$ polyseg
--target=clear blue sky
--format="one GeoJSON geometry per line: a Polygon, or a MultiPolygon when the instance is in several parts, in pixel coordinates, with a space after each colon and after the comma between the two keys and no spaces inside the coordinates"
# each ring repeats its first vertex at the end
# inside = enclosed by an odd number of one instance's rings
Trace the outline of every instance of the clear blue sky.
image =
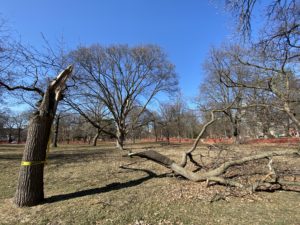
{"type": "Polygon", "coordinates": [[[22,41],[38,47],[42,42],[41,33],[52,43],[63,36],[65,41],[70,48],[75,47],[80,44],[91,44],[97,42],[104,45],[115,44],[127,44],[131,45],[152,43],[161,46],[167,53],[170,59],[176,66],[176,70],[180,78],[180,86],[185,97],[194,97],[198,92],[198,87],[204,75],[201,66],[211,46],[228,41],[233,29],[230,16],[222,12],[222,0],[123,0],[75,0],[71,1],[65,0],[1,0],[0,14],[8,21],[9,26],[18,33],[22,41]]]}

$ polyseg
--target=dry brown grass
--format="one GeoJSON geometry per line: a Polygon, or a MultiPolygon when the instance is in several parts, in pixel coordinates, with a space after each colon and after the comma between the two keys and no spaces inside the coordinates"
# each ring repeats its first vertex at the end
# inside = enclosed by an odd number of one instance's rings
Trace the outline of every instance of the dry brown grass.
{"type": "MultiPolygon", "coordinates": [[[[0,145],[0,167],[1,171],[0,200],[0,224],[114,224],[118,225],[127,224],[197,224],[275,224],[300,225],[300,194],[293,192],[258,193],[241,197],[234,197],[238,192],[231,188],[216,185],[208,187],[203,183],[194,183],[175,176],[166,169],[151,162],[140,159],[123,157],[121,152],[115,149],[113,144],[105,143],[96,147],[84,146],[63,146],[51,150],[45,170],[45,186],[46,202],[39,206],[28,208],[18,208],[11,204],[15,189],[23,146],[11,145],[0,145]],[[215,196],[221,196],[223,200],[210,203],[215,196]],[[127,165],[135,170],[119,168],[121,165],[127,165]]],[[[238,157],[255,152],[285,148],[294,146],[283,146],[267,145],[251,146],[244,145],[237,147],[227,146],[228,150],[221,153],[228,158],[238,157]]],[[[182,150],[188,147],[184,145],[163,146],[152,143],[128,145],[133,151],[148,148],[153,148],[173,159],[178,161],[182,150]]],[[[235,173],[250,173],[256,170],[265,170],[266,161],[255,164],[247,164],[245,168],[237,167],[226,175],[235,175],[235,173]]],[[[300,163],[298,158],[284,159],[284,163],[274,162],[278,165],[295,170],[300,170],[300,163]]],[[[208,149],[201,146],[195,153],[208,157],[208,149]]],[[[209,156],[216,156],[217,151],[210,151],[209,156]]],[[[196,160],[201,156],[195,156],[196,160]]],[[[191,165],[189,169],[194,169],[191,165]]]]}

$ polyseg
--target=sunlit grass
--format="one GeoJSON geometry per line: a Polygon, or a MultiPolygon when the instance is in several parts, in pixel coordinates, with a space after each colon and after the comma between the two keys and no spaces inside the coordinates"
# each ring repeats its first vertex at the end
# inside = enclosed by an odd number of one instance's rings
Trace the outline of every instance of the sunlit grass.
{"type": "MultiPolygon", "coordinates": [[[[300,225],[300,194],[292,192],[258,193],[244,198],[238,197],[231,197],[210,204],[210,199],[217,193],[230,193],[230,189],[219,186],[207,187],[201,183],[195,183],[176,177],[166,169],[160,166],[142,159],[123,157],[124,153],[115,149],[113,143],[101,143],[96,147],[84,145],[64,145],[50,151],[45,169],[45,190],[46,200],[44,204],[29,208],[18,208],[13,205],[12,200],[15,190],[23,147],[15,145],[0,145],[0,178],[1,182],[0,189],[0,224],[114,224],[118,225],[127,224],[249,224],[275,224],[300,225]],[[127,167],[138,169],[147,169],[153,171],[157,176],[150,175],[142,170],[135,170],[121,169],[119,165],[126,165],[136,163],[127,167]]],[[[188,145],[164,146],[152,143],[131,145],[127,147],[135,150],[146,148],[154,148],[176,160],[179,160],[180,152],[188,145]]],[[[230,154],[242,155],[258,149],[247,146],[241,146],[242,150],[233,149],[230,154]]],[[[207,155],[207,148],[201,147],[197,150],[207,155]]],[[[274,150],[275,146],[263,146],[264,150],[270,149],[274,150]]]]}

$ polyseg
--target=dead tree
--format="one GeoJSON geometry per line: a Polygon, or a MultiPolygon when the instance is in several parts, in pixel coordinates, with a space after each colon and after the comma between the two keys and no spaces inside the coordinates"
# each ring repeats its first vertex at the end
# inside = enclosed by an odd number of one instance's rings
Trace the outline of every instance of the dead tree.
{"type": "Polygon", "coordinates": [[[17,189],[15,196],[14,201],[17,206],[31,206],[36,205],[43,201],[44,197],[44,185],[43,181],[44,173],[44,167],[46,159],[46,152],[52,124],[59,101],[63,98],[63,93],[65,89],[65,84],[72,71],[72,66],[69,66],[56,77],[48,86],[44,94],[41,102],[37,110],[30,120],[26,142],[21,164],[17,189]]]}

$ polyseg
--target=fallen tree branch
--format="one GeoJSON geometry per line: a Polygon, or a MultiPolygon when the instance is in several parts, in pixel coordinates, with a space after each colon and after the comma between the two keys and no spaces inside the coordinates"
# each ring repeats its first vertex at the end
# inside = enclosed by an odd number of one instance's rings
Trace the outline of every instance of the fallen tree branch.
{"type": "Polygon", "coordinates": [[[175,162],[166,156],[163,155],[153,150],[148,150],[146,151],[134,153],[130,153],[127,155],[132,156],[139,156],[139,157],[148,159],[153,161],[168,168],[171,168],[171,165],[174,164],[175,164],[175,162]]]}
{"type": "Polygon", "coordinates": [[[215,169],[211,171],[207,172],[207,174],[205,175],[212,176],[218,176],[226,172],[228,168],[229,168],[236,165],[240,165],[246,162],[252,161],[265,158],[269,158],[274,156],[289,155],[297,154],[300,155],[300,150],[298,149],[294,149],[292,150],[287,150],[273,151],[259,154],[250,156],[244,157],[240,159],[234,160],[227,162],[223,163],[222,165],[215,169]]]}
{"type": "MultiPolygon", "coordinates": [[[[131,156],[135,156],[148,159],[157,163],[165,167],[170,169],[176,173],[192,181],[197,182],[201,182],[205,181],[209,183],[210,181],[227,186],[231,186],[241,188],[247,188],[242,184],[232,180],[226,179],[219,176],[226,172],[229,168],[234,166],[243,164],[247,162],[266,158],[270,158],[275,156],[292,155],[296,154],[300,155],[300,149],[295,149],[293,150],[289,150],[273,151],[244,157],[240,159],[229,161],[224,163],[215,169],[206,172],[198,173],[193,172],[187,169],[176,163],[168,157],[161,154],[153,150],[151,150],[128,154],[131,156]]],[[[275,188],[282,188],[282,185],[287,185],[291,184],[282,180],[277,180],[269,182],[266,182],[267,177],[264,179],[248,187],[248,190],[254,191],[258,189],[262,190],[264,188],[270,188],[275,185],[279,185],[280,186],[275,188]]],[[[275,173],[271,165],[272,161],[271,159],[268,165],[270,169],[271,173],[275,173]]],[[[297,182],[293,182],[296,186],[300,186],[297,182]]]]}
{"type": "Polygon", "coordinates": [[[230,108],[231,107],[232,107],[235,102],[235,99],[231,104],[222,109],[215,109],[210,111],[211,117],[211,119],[205,124],[204,125],[201,130],[191,148],[183,153],[181,161],[179,165],[183,167],[186,167],[188,156],[192,162],[196,162],[192,159],[192,154],[191,154],[196,148],[200,141],[200,140],[208,127],[216,121],[215,114],[217,112],[224,112],[230,108]]]}

